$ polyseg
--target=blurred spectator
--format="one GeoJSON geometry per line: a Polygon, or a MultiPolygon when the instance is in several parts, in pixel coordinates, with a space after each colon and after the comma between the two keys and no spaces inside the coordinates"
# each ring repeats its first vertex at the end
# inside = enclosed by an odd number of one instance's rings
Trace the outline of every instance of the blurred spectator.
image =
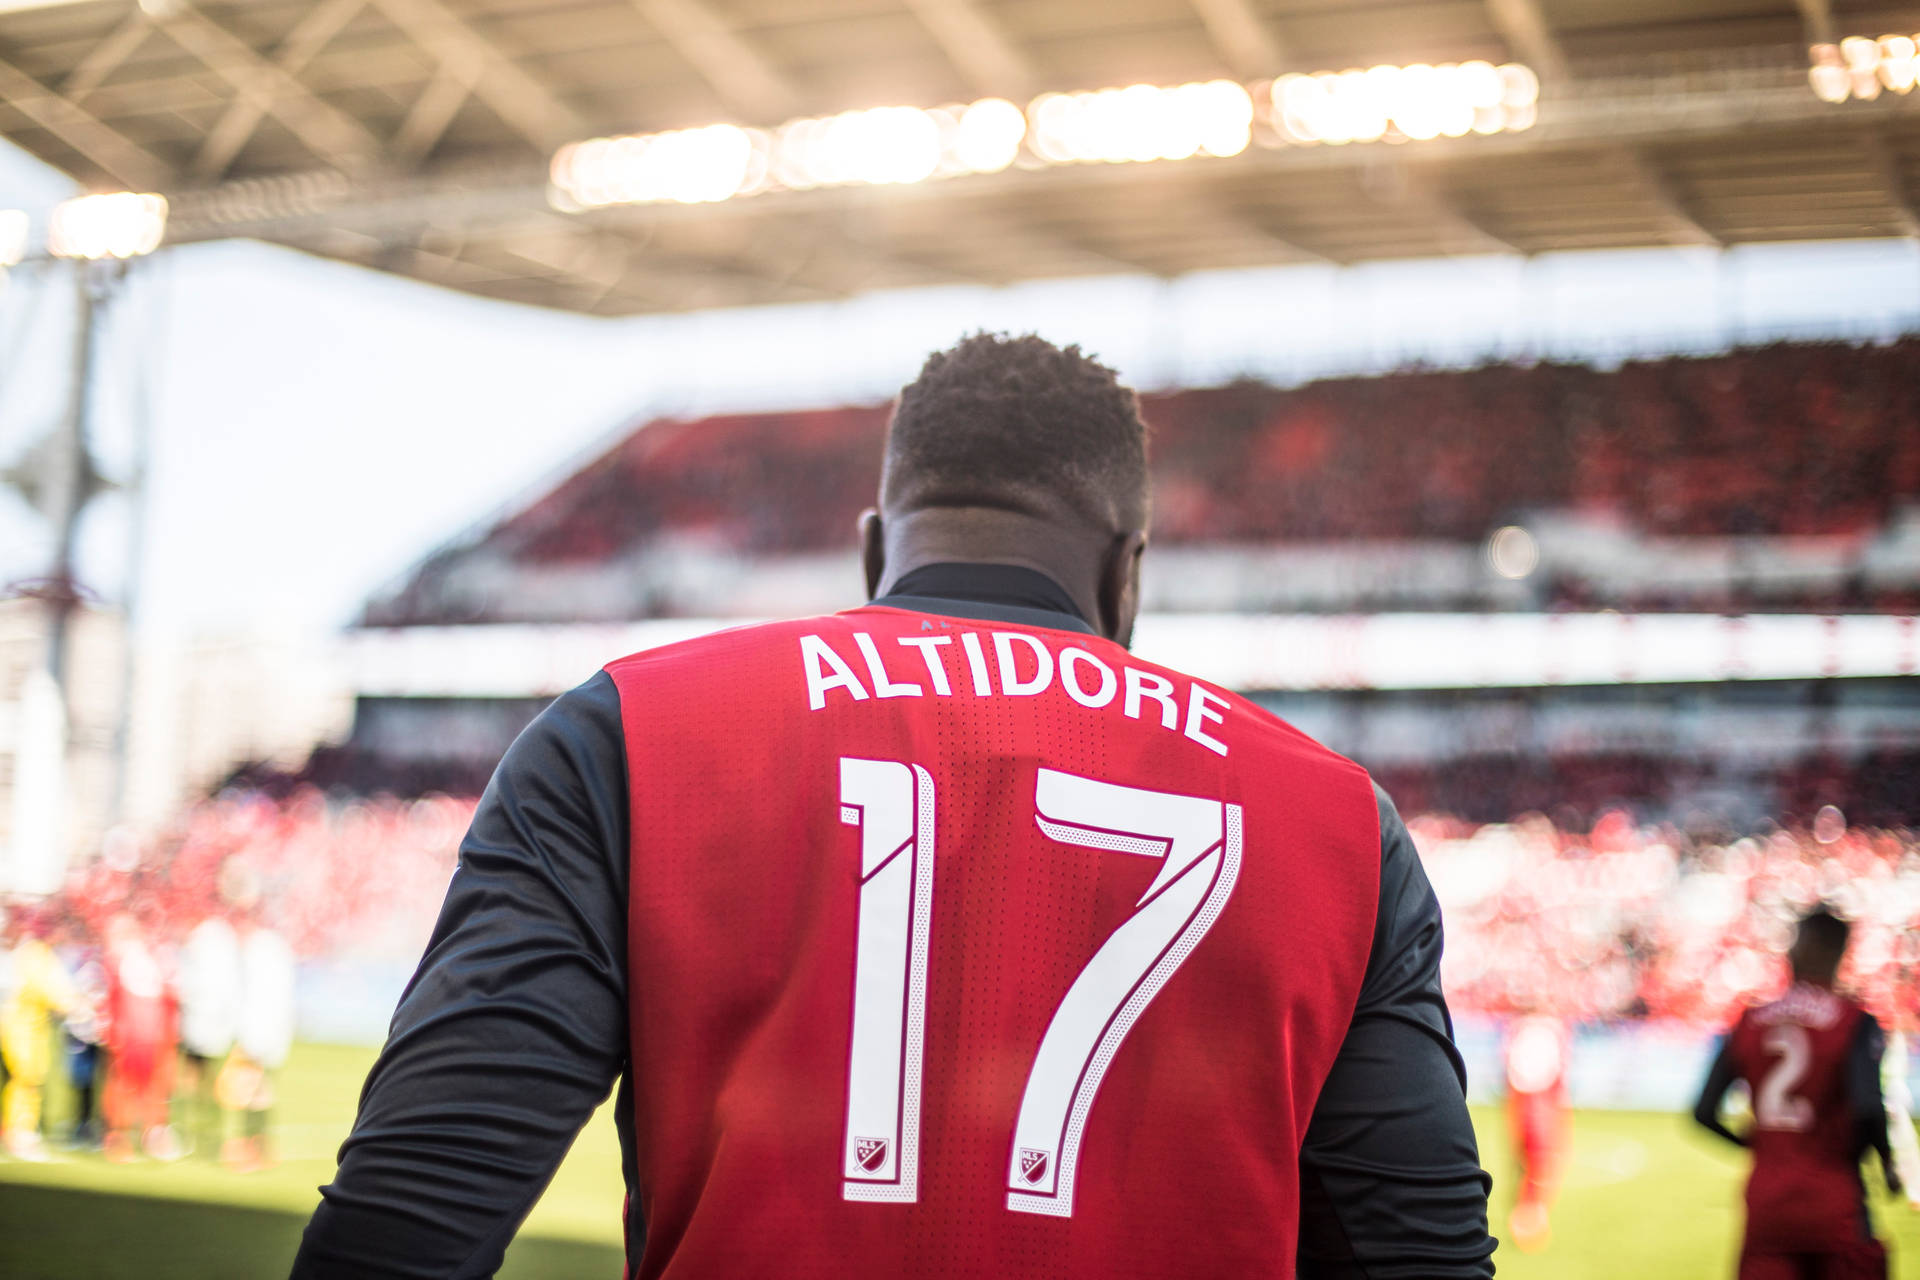
{"type": "Polygon", "coordinates": [[[108,1160],[128,1162],[138,1149],[157,1159],[174,1159],[182,1152],[168,1121],[177,1043],[177,1002],[167,975],[145,929],[133,915],[124,911],[110,918],[106,931],[105,967],[108,979],[107,1047],[111,1058],[102,1102],[107,1126],[105,1148],[108,1160]]]}

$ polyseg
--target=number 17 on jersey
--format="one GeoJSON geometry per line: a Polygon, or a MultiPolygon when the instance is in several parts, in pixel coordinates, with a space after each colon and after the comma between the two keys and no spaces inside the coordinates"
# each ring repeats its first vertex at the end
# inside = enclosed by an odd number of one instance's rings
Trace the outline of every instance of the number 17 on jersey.
{"type": "MultiPolygon", "coordinates": [[[[1237,883],[1243,847],[1242,809],[1220,800],[1135,788],[1041,767],[1036,776],[1032,815],[1040,832],[1060,843],[1160,859],[1160,869],[1133,911],[1100,946],[1061,999],[1035,1054],[1013,1129],[1006,1185],[1009,1210],[1071,1217],[1081,1141],[1098,1086],[1134,1022],[1211,928],[1237,883]]],[[[934,858],[935,781],[922,765],[843,757],[840,761],[841,821],[860,828],[861,868],[842,1191],[848,1201],[916,1201],[934,858]]]]}

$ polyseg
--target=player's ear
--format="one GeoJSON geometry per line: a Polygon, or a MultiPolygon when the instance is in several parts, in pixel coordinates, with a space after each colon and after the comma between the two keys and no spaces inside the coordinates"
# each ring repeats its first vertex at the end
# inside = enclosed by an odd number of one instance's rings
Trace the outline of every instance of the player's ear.
{"type": "Polygon", "coordinates": [[[877,598],[885,567],[884,529],[877,509],[869,508],[862,512],[858,519],[858,525],[868,600],[877,598]]]}
{"type": "Polygon", "coordinates": [[[1124,647],[1129,645],[1139,602],[1141,564],[1148,534],[1142,530],[1116,536],[1110,544],[1100,577],[1098,605],[1100,616],[1097,622],[1104,635],[1124,647]]]}

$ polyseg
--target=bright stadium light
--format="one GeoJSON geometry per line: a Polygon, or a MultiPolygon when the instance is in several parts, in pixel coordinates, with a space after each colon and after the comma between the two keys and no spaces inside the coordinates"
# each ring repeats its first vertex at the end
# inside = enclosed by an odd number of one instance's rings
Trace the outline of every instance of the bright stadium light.
{"type": "Polygon", "coordinates": [[[25,257],[29,232],[29,215],[23,210],[6,209],[0,211],[0,271],[18,265],[25,257]]]}
{"type": "Polygon", "coordinates": [[[764,175],[766,146],[764,135],[728,124],[649,135],[596,139],[563,147],[555,156],[550,173],[554,185],[582,207],[654,202],[709,203],[727,199],[749,190],[764,175]]]}
{"type": "Polygon", "coordinates": [[[1392,66],[1284,75],[1269,90],[1273,123],[1286,140],[1303,145],[1385,141],[1400,142],[1524,130],[1536,123],[1539,86],[1537,76],[1525,65],[1512,63],[1496,67],[1482,60],[1456,64],[1392,66]]]}
{"type": "Polygon", "coordinates": [[[63,202],[54,208],[48,227],[48,251],[55,257],[87,260],[132,258],[153,252],[164,239],[169,204],[164,196],[147,193],[121,192],[80,197],[63,202]]]}
{"type": "Polygon", "coordinates": [[[966,172],[987,173],[1003,171],[1017,159],[1027,134],[1026,116],[1016,105],[1003,99],[989,98],[970,104],[954,118],[952,136],[945,148],[957,166],[966,172]]]}
{"type": "Polygon", "coordinates": [[[882,185],[913,183],[929,178],[939,168],[942,157],[942,129],[932,113],[909,107],[884,107],[845,112],[827,119],[797,121],[779,131],[774,170],[786,185],[797,189],[853,184],[882,185]]]}
{"type": "Polygon", "coordinates": [[[1885,90],[1901,95],[1911,92],[1920,76],[1920,35],[1892,34],[1876,39],[1853,35],[1835,43],[1819,43],[1809,46],[1809,86],[1822,101],[1838,104],[1852,99],[1874,100],[1885,90]]]}
{"type": "Polygon", "coordinates": [[[1244,87],[1228,80],[1161,88],[1146,84],[1087,92],[1041,94],[1030,106],[1031,144],[1038,158],[1050,163],[1119,163],[1185,159],[1201,154],[1224,158],[1241,153],[1250,141],[1253,116],[1253,100],[1244,87]]]}
{"type": "Polygon", "coordinates": [[[1041,93],[1024,108],[999,97],[929,108],[886,106],[791,120],[767,130],[720,124],[678,131],[591,139],[560,147],[550,166],[552,204],[570,212],[618,204],[711,202],[771,192],[850,186],[898,185],[1004,171],[1019,161],[1031,166],[1138,163],[1238,156],[1257,140],[1264,146],[1387,139],[1398,142],[1526,129],[1534,122],[1539,81],[1526,66],[1467,62],[1292,76],[1250,87],[1228,80],[1041,93]],[[1270,116],[1276,128],[1256,133],[1256,122],[1270,116]]]}
{"type": "Polygon", "coordinates": [[[1523,527],[1512,525],[1500,528],[1488,540],[1486,551],[1489,564],[1497,575],[1508,580],[1521,580],[1531,575],[1539,564],[1539,550],[1535,538],[1523,527]]]}

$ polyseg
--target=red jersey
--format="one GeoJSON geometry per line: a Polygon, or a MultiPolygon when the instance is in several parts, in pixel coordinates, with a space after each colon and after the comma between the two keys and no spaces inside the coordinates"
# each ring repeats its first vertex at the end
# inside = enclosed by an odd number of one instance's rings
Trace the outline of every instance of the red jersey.
{"type": "Polygon", "coordinates": [[[1738,1077],[1748,1083],[1754,1115],[1750,1138],[1754,1166],[1746,1189],[1749,1245],[1764,1244],[1779,1251],[1841,1249],[1860,1239],[1864,1197],[1845,1065],[1864,1010],[1852,1000],[1811,984],[1797,983],[1780,999],[1745,1011],[1729,1036],[1728,1055],[1738,1077]]]}
{"type": "Polygon", "coordinates": [[[108,947],[104,956],[107,981],[106,1043],[117,1059],[145,1061],[172,1054],[177,1033],[177,999],[159,959],[145,941],[135,938],[108,947]]]}
{"type": "Polygon", "coordinates": [[[1569,1045],[1565,1026],[1556,1018],[1531,1014],[1516,1021],[1506,1046],[1505,1061],[1509,1112],[1523,1148],[1549,1145],[1562,1139],[1568,1103],[1567,1084],[1569,1045]]]}
{"type": "Polygon", "coordinates": [[[1301,1138],[1353,1013],[1373,938],[1381,857],[1378,809],[1367,774],[1250,703],[1081,633],[869,607],[834,616],[741,629],[612,663],[622,709],[631,803],[630,1026],[639,1202],[647,1233],[637,1275],[1292,1276],[1301,1138]]]}

